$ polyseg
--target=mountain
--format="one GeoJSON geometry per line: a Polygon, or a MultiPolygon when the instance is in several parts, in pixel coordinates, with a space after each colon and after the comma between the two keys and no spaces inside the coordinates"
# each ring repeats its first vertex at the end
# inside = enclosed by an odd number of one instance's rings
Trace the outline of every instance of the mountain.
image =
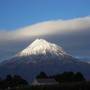
{"type": "MultiPolygon", "coordinates": [[[[26,57],[27,58],[28,57],[30,59],[29,62],[33,61],[31,62],[35,61],[33,62],[42,62],[47,61],[45,62],[52,61],[54,60],[55,61],[57,60],[55,59],[60,60],[64,60],[62,61],[66,60],[67,57],[67,59],[70,58],[71,60],[72,57],[65,52],[62,47],[59,46],[55,44],[49,42],[43,39],[36,39],[33,43],[23,50],[16,55],[18,57],[26,57]]],[[[70,61],[69,59],[68,63],[70,61]]]]}
{"type": "Polygon", "coordinates": [[[82,72],[84,76],[88,79],[90,79],[90,64],[83,62],[82,62],[75,58],[70,55],[63,50],[63,48],[55,44],[49,42],[43,39],[37,39],[33,42],[26,48],[20,52],[18,53],[10,59],[6,60],[4,60],[4,61],[0,63],[0,75],[3,77],[8,74],[16,74],[20,75],[27,80],[30,81],[34,78],[35,78],[36,75],[42,71],[43,71],[49,75],[51,75],[66,71],[71,71],[78,72],[76,71],[82,72]]]}

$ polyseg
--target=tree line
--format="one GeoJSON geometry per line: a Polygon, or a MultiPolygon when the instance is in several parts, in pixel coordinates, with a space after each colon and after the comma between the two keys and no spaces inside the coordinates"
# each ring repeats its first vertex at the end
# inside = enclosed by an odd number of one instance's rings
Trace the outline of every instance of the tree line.
{"type": "Polygon", "coordinates": [[[8,88],[6,89],[16,87],[27,85],[28,85],[28,82],[21,77],[22,76],[17,75],[11,76],[12,75],[7,75],[4,79],[0,78],[0,90],[3,89],[4,89],[8,88]]]}
{"type": "Polygon", "coordinates": [[[83,75],[81,74],[83,73],[77,72],[64,72],[60,74],[52,75],[54,76],[49,76],[45,73],[44,72],[40,72],[40,74],[36,76],[37,79],[40,78],[38,79],[43,78],[54,78],[56,81],[61,82],[76,82],[85,81],[85,79],[83,75]]]}
{"type": "Polygon", "coordinates": [[[52,86],[54,87],[50,86],[52,87],[48,86],[42,86],[44,87],[40,86],[36,86],[34,87],[29,85],[27,81],[20,76],[18,75],[12,75],[14,76],[10,75],[7,75],[4,79],[0,78],[0,90],[48,90],[52,89],[50,90],[56,90],[54,89],[59,90],[59,89],[63,90],[67,90],[68,87],[69,89],[69,90],[76,89],[74,90],[78,90],[82,88],[82,89],[83,90],[83,88],[85,88],[84,90],[90,90],[89,86],[90,86],[90,82],[87,82],[82,74],[83,73],[77,72],[64,72],[59,74],[53,75],[52,76],[48,75],[44,72],[40,72],[36,77],[37,79],[40,78],[38,79],[43,78],[54,78],[57,82],[61,83],[57,86],[52,86]],[[71,87],[73,89],[70,89],[71,87]],[[87,88],[89,88],[89,89],[85,89],[87,88]],[[76,83],[79,82],[81,83],[76,83]],[[71,83],[73,84],[68,84],[71,83]],[[15,88],[18,87],[20,88],[15,88]],[[24,87],[25,86],[27,87],[24,87]]]}

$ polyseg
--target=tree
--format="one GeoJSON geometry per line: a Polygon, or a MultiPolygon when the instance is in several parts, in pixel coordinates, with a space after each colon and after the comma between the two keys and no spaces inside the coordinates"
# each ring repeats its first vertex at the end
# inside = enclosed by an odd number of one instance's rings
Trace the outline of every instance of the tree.
{"type": "Polygon", "coordinates": [[[74,79],[74,73],[72,72],[64,72],[64,73],[56,75],[55,78],[58,82],[72,82],[74,79]]]}
{"type": "Polygon", "coordinates": [[[22,77],[18,75],[14,75],[13,78],[11,75],[7,75],[6,78],[0,81],[0,88],[5,89],[6,88],[10,88],[18,86],[21,86],[28,85],[28,82],[22,78],[22,77]]]}
{"type": "Polygon", "coordinates": [[[58,74],[51,77],[54,78],[59,82],[72,82],[85,81],[85,79],[81,73],[79,72],[75,73],[73,72],[65,72],[61,74],[58,74]]]}
{"type": "Polygon", "coordinates": [[[12,85],[12,78],[14,78],[10,75],[7,75],[5,79],[3,81],[4,86],[7,87],[11,87],[12,85]]]}
{"type": "Polygon", "coordinates": [[[7,75],[5,80],[9,81],[12,80],[12,76],[11,75],[7,75]]]}
{"type": "Polygon", "coordinates": [[[48,77],[44,72],[40,72],[40,74],[36,76],[37,79],[42,78],[48,78],[48,77]]]}
{"type": "Polygon", "coordinates": [[[28,83],[27,81],[22,78],[22,77],[18,75],[14,75],[12,81],[14,84],[14,86],[25,85],[29,84],[28,83]]]}
{"type": "Polygon", "coordinates": [[[85,79],[83,75],[79,72],[76,73],[74,79],[75,77],[75,81],[85,81],[85,79]]]}

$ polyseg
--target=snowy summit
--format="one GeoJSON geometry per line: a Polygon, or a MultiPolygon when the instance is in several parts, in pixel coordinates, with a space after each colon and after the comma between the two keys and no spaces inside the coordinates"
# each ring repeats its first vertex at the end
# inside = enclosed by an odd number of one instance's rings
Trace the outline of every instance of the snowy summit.
{"type": "Polygon", "coordinates": [[[41,54],[45,54],[49,53],[53,55],[54,54],[58,56],[61,55],[65,54],[64,50],[62,49],[63,48],[55,44],[49,42],[43,39],[36,39],[36,40],[31,43],[33,44],[31,44],[26,48],[19,53],[19,56],[27,56],[41,54]]]}

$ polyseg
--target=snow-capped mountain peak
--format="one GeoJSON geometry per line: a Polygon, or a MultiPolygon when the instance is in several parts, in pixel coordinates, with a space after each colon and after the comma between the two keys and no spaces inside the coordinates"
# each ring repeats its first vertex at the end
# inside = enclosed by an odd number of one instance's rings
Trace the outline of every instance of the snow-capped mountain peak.
{"type": "Polygon", "coordinates": [[[37,39],[33,42],[26,48],[19,53],[19,56],[26,56],[40,54],[44,54],[48,53],[58,55],[62,55],[66,53],[66,52],[63,51],[65,50],[61,49],[63,48],[55,44],[49,42],[43,39],[37,39]]]}

